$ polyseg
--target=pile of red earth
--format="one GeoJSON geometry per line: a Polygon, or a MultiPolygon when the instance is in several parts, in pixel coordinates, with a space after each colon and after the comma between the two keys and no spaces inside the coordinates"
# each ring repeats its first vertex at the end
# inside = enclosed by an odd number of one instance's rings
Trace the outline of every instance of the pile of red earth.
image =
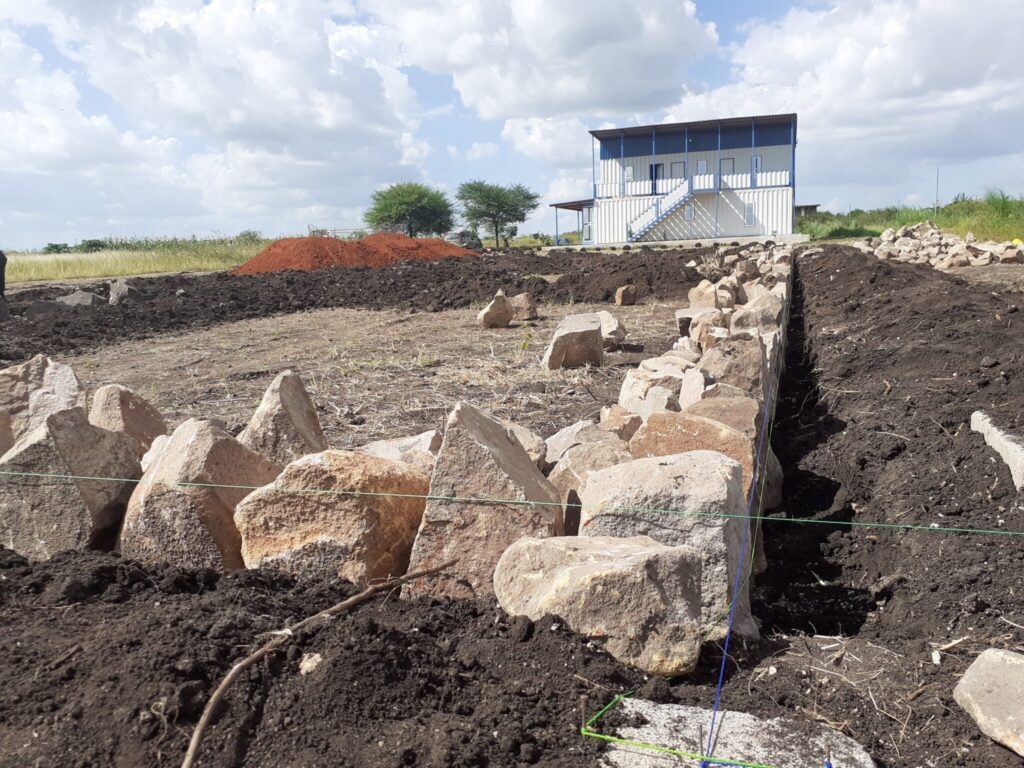
{"type": "Polygon", "coordinates": [[[355,240],[341,240],[331,237],[302,237],[281,239],[273,243],[247,262],[233,270],[231,274],[242,275],[292,270],[310,271],[333,267],[352,267],[361,266],[377,268],[401,261],[418,260],[432,260],[469,255],[474,252],[443,240],[434,238],[415,239],[401,234],[380,233],[355,240]]]}

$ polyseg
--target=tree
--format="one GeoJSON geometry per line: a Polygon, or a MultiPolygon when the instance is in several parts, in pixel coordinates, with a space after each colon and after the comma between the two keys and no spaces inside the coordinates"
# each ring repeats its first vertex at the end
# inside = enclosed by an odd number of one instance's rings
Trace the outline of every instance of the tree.
{"type": "Polygon", "coordinates": [[[456,197],[461,204],[463,217],[471,227],[484,226],[494,234],[495,247],[499,247],[499,240],[503,230],[516,222],[523,222],[538,206],[540,196],[521,184],[508,186],[494,185],[478,180],[462,183],[457,190],[456,197]]]}
{"type": "Polygon", "coordinates": [[[396,184],[373,193],[371,207],[364,217],[367,224],[376,231],[402,231],[412,238],[422,233],[442,235],[451,230],[454,224],[454,212],[452,204],[443,193],[420,183],[409,182],[396,184]]]}

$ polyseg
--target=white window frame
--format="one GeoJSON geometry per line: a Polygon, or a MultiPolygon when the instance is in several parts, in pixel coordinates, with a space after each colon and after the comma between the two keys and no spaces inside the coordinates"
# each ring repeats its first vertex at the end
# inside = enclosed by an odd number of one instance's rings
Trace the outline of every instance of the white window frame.
{"type": "Polygon", "coordinates": [[[747,202],[745,205],[745,226],[750,227],[756,225],[755,206],[753,202],[747,202]]]}
{"type": "Polygon", "coordinates": [[[632,164],[628,164],[623,167],[624,178],[625,183],[631,183],[634,179],[634,170],[632,164]]]}
{"type": "Polygon", "coordinates": [[[697,175],[707,175],[708,171],[708,159],[697,159],[697,175]]]}
{"type": "Polygon", "coordinates": [[[735,174],[735,158],[731,157],[724,157],[720,159],[720,173],[723,175],[731,175],[735,174]],[[729,171],[725,170],[726,163],[729,163],[729,171]]]}
{"type": "Polygon", "coordinates": [[[686,165],[685,161],[677,161],[670,164],[670,178],[677,179],[686,179],[686,165]],[[677,176],[677,169],[681,173],[677,176]]]}

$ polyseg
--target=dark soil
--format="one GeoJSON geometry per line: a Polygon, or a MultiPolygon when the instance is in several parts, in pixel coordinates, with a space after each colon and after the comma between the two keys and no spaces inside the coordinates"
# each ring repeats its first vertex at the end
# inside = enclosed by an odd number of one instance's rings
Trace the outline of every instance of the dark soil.
{"type": "MultiPolygon", "coordinates": [[[[361,267],[324,269],[311,272],[292,271],[238,276],[222,273],[192,276],[172,275],[128,280],[142,293],[142,301],[132,306],[61,307],[52,314],[27,318],[22,316],[32,300],[50,300],[70,291],[53,288],[31,288],[9,292],[10,309],[18,317],[0,326],[0,363],[18,362],[41,352],[52,355],[90,349],[128,339],[144,339],[162,333],[207,327],[221,323],[313,309],[339,307],[436,311],[486,303],[500,287],[509,295],[528,290],[541,302],[602,302],[611,300],[617,287],[629,283],[637,286],[638,296],[681,297],[701,276],[684,264],[714,249],[659,250],[645,249],[616,254],[513,251],[432,261],[407,261],[376,269],[361,267]]],[[[107,281],[79,287],[106,296],[110,294],[107,281]]]]}
{"type": "MultiPolygon", "coordinates": [[[[753,608],[766,638],[757,646],[732,645],[721,706],[760,715],[829,721],[865,746],[881,767],[914,766],[1020,767],[1024,760],[987,739],[951,699],[955,682],[980,651],[991,646],[1022,649],[1024,616],[1024,540],[1020,537],[936,530],[929,526],[1024,531],[1024,500],[1012,487],[1007,469],[967,426],[972,410],[982,408],[1007,427],[1020,429],[1024,376],[1018,295],[993,293],[925,268],[878,261],[849,248],[828,246],[825,255],[797,262],[787,362],[772,442],[786,472],[784,508],[764,528],[769,566],[754,588],[753,608]],[[920,529],[849,526],[853,523],[924,526],[920,529]],[[935,666],[931,653],[952,643],[935,666]]],[[[491,603],[403,602],[389,595],[293,642],[293,647],[240,678],[207,741],[203,765],[480,766],[545,765],[594,766],[599,744],[578,737],[582,693],[591,712],[617,692],[641,686],[643,679],[552,623],[508,620],[491,603]],[[305,677],[296,670],[304,652],[323,655],[321,667],[305,677]]],[[[350,591],[345,585],[298,584],[252,572],[226,576],[133,565],[111,555],[78,553],[30,567],[8,554],[0,582],[0,765],[177,765],[205,699],[219,678],[270,631],[339,600],[350,591]]],[[[640,696],[710,706],[719,659],[710,647],[697,674],[669,685],[647,683],[640,696]]]]}

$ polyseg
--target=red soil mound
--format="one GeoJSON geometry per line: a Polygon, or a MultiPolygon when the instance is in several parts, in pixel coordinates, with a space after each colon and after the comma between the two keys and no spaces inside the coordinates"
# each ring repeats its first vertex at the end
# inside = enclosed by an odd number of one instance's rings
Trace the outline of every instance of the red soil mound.
{"type": "Polygon", "coordinates": [[[252,274],[290,270],[310,271],[332,267],[351,267],[355,266],[382,267],[402,260],[432,260],[469,255],[473,252],[440,239],[413,239],[401,234],[380,233],[367,236],[358,240],[345,241],[329,237],[301,237],[278,240],[254,257],[230,272],[237,275],[252,274]]]}

